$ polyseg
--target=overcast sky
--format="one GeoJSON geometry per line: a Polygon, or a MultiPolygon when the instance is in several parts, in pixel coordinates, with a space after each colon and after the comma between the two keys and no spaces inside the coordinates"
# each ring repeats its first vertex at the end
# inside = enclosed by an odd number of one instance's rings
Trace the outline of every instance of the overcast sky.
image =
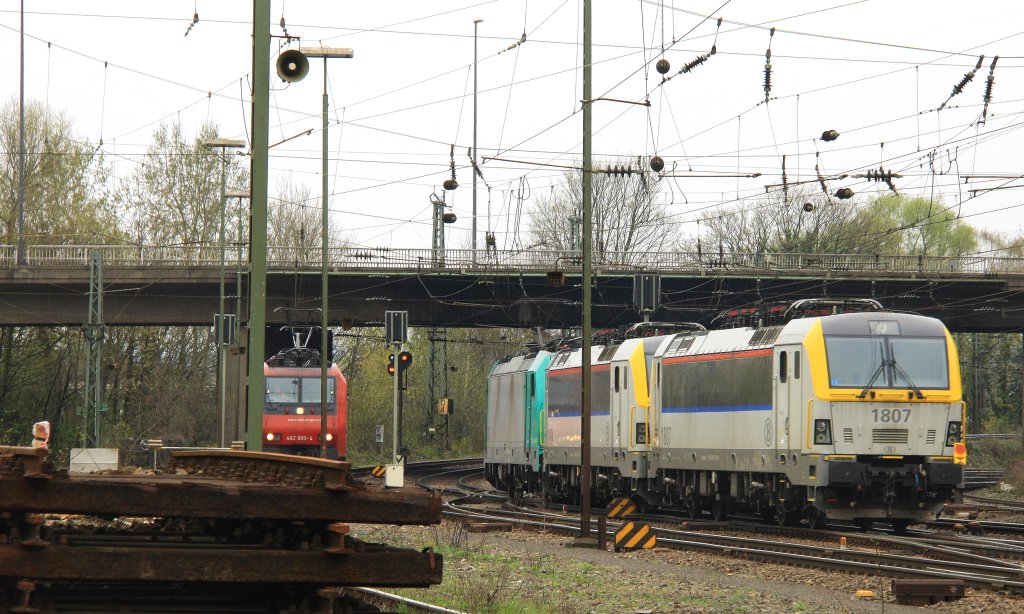
{"type": "MultiPolygon", "coordinates": [[[[848,186],[862,199],[889,188],[850,176],[881,166],[905,176],[893,182],[902,195],[934,197],[975,226],[1013,233],[1021,233],[1024,217],[1024,181],[1004,178],[1024,175],[1021,128],[1024,117],[1024,11],[1018,1],[821,2],[593,0],[594,96],[650,103],[650,107],[610,101],[594,103],[594,147],[597,167],[660,154],[678,177],[663,179],[663,195],[678,233],[689,234],[721,204],[756,207],[767,186],[780,183],[783,155],[789,181],[815,179],[816,163],[833,191],[848,186]],[[972,81],[938,110],[982,54],[986,57],[972,81]],[[986,80],[996,54],[995,86],[982,124],[986,80]],[[678,71],[714,45],[718,53],[686,74],[678,71]],[[765,103],[765,52],[771,45],[771,90],[765,103]],[[663,56],[672,65],[664,83],[654,64],[663,56]],[[840,132],[839,140],[825,143],[818,138],[828,128],[840,132]]],[[[354,48],[355,58],[329,60],[330,132],[329,158],[332,223],[359,245],[425,248],[431,243],[431,194],[442,195],[453,143],[459,188],[445,196],[459,220],[448,229],[448,247],[469,247],[473,199],[467,153],[473,142],[474,18],[483,20],[478,26],[478,149],[484,174],[477,193],[478,247],[488,229],[495,233],[499,250],[526,247],[528,215],[541,193],[564,181],[560,167],[580,163],[582,136],[582,1],[548,0],[333,2],[278,0],[272,3],[272,34],[300,36],[303,44],[354,48]]],[[[25,96],[67,113],[81,139],[102,146],[118,180],[127,180],[142,159],[156,125],[180,119],[190,137],[207,121],[217,124],[223,137],[249,140],[252,3],[220,0],[152,1],[28,0],[25,15],[25,96]]],[[[312,60],[309,78],[289,85],[272,76],[270,143],[314,129],[271,150],[271,196],[284,176],[313,190],[312,208],[320,206],[322,60],[312,60]]],[[[19,1],[0,2],[0,83],[7,100],[18,101],[19,1]]],[[[287,42],[276,37],[271,44],[274,57],[287,42]]]]}

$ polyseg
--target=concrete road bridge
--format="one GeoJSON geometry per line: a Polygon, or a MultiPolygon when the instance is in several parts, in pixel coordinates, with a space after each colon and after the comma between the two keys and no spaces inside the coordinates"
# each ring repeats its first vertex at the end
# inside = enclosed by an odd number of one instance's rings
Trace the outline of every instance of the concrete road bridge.
{"type": "MultiPolygon", "coordinates": [[[[1024,260],[1016,258],[911,256],[864,254],[695,253],[691,252],[630,253],[608,252],[593,256],[592,319],[595,328],[631,323],[642,319],[633,304],[634,277],[639,274],[660,275],[660,305],[651,320],[709,322],[722,310],[769,301],[786,301],[807,298],[874,298],[891,310],[909,311],[941,318],[951,330],[985,332],[1024,330],[1024,260]]],[[[380,326],[385,310],[407,310],[412,326],[474,327],[478,326],[569,327],[581,324],[581,253],[573,251],[356,248],[329,249],[329,322],[335,326],[380,326]]],[[[81,325],[88,318],[91,254],[98,254],[102,260],[103,318],[106,325],[209,325],[218,309],[222,278],[227,312],[247,313],[249,275],[246,250],[228,245],[223,254],[218,246],[28,245],[24,263],[17,263],[14,246],[0,246],[0,325],[46,326],[81,325]]],[[[306,248],[274,247],[267,250],[267,321],[274,324],[296,319],[296,312],[319,322],[313,310],[320,306],[321,263],[319,246],[306,248]]]]}

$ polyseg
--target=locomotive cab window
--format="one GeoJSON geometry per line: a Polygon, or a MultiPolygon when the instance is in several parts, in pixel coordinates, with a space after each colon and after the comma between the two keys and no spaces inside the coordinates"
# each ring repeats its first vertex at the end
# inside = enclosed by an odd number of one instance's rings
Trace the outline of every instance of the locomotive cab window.
{"type": "MultiPolygon", "coordinates": [[[[319,377],[314,378],[308,377],[304,377],[301,381],[301,403],[319,403],[321,400],[321,381],[319,377]]],[[[327,379],[327,396],[328,402],[333,401],[335,395],[334,390],[334,383],[333,379],[327,379]]]]}
{"type": "MultiPolygon", "coordinates": [[[[317,377],[266,377],[266,403],[319,403],[321,394],[321,380],[317,377]]],[[[328,379],[328,402],[333,402],[335,395],[335,379],[328,379]]]]}
{"type": "Polygon", "coordinates": [[[780,352],[779,363],[779,381],[783,383],[787,381],[787,373],[788,367],[787,352],[780,352]]]}
{"type": "Polygon", "coordinates": [[[834,388],[896,388],[947,389],[949,385],[948,361],[945,337],[904,337],[891,335],[853,336],[825,335],[825,344],[830,386],[834,388]]]}
{"type": "Polygon", "coordinates": [[[266,380],[266,401],[274,403],[293,403],[298,401],[299,379],[292,377],[268,377],[266,380]]]}

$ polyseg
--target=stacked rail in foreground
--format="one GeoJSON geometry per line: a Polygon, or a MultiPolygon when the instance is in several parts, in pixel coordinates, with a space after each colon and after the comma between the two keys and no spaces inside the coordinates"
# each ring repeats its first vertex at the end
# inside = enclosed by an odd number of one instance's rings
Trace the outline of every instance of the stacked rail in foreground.
{"type": "Polygon", "coordinates": [[[176,452],[171,470],[166,475],[70,475],[49,471],[44,464],[45,450],[0,446],[0,612],[15,612],[120,609],[124,611],[177,611],[187,609],[276,612],[286,610],[330,613],[344,611],[340,587],[359,586],[396,587],[440,584],[443,564],[440,554],[366,543],[349,536],[347,522],[390,524],[436,524],[441,520],[440,498],[412,489],[385,489],[347,480],[349,463],[254,452],[176,452]]]}

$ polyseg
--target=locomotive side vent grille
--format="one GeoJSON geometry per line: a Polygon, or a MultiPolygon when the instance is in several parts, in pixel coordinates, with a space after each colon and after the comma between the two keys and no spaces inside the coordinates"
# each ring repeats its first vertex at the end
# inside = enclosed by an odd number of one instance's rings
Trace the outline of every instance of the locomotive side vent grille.
{"type": "Polygon", "coordinates": [[[936,441],[936,429],[928,429],[926,437],[926,444],[934,444],[936,441]]]}
{"type": "Polygon", "coordinates": [[[618,344],[615,345],[609,345],[604,348],[598,358],[598,362],[609,362],[619,346],[618,344]]]}
{"type": "Polygon", "coordinates": [[[900,443],[904,444],[908,443],[908,429],[873,429],[872,434],[872,443],[898,444],[900,443]]]}
{"type": "Polygon", "coordinates": [[[854,441],[853,430],[852,428],[843,428],[843,443],[848,444],[853,444],[854,441]]]}
{"type": "Polygon", "coordinates": [[[750,345],[767,345],[773,343],[779,335],[783,327],[779,326],[770,326],[756,330],[752,336],[750,341],[750,345]]]}
{"type": "Polygon", "coordinates": [[[694,337],[691,336],[678,339],[673,342],[668,352],[670,354],[678,354],[683,353],[690,348],[694,341],[694,337]]]}

